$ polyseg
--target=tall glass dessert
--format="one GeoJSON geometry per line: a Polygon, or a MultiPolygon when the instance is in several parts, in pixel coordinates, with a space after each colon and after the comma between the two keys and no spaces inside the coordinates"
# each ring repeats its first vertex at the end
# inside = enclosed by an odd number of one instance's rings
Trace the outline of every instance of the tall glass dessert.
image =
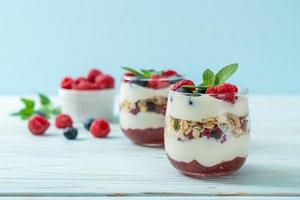
{"type": "Polygon", "coordinates": [[[136,144],[147,146],[162,146],[164,143],[164,124],[168,93],[170,86],[183,79],[181,75],[172,70],[154,71],[156,70],[142,70],[140,71],[125,67],[126,72],[122,77],[120,99],[120,111],[119,118],[121,129],[126,136],[136,144]]]}
{"type": "Polygon", "coordinates": [[[250,139],[249,132],[250,129],[249,124],[248,89],[224,82],[237,70],[237,64],[233,64],[225,67],[216,74],[210,70],[206,70],[203,75],[203,83],[197,86],[191,80],[184,80],[177,83],[170,90],[166,115],[165,138],[165,148],[168,157],[173,166],[182,173],[189,176],[200,177],[222,176],[231,174],[239,169],[244,163],[247,158],[250,139]]]}

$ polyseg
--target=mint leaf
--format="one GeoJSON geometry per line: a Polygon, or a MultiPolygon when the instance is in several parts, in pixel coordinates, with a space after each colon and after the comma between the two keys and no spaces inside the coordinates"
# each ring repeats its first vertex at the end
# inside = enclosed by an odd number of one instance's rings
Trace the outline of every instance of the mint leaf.
{"type": "Polygon", "coordinates": [[[24,120],[30,118],[34,112],[34,109],[32,108],[24,108],[19,111],[15,113],[10,114],[13,116],[20,116],[20,118],[24,120]]]}
{"type": "Polygon", "coordinates": [[[21,98],[21,100],[25,106],[25,108],[34,108],[35,104],[35,102],[33,100],[24,98],[21,98]]]}
{"type": "Polygon", "coordinates": [[[203,86],[210,86],[214,85],[215,80],[215,76],[214,72],[208,69],[206,69],[203,74],[203,86]]]}
{"type": "Polygon", "coordinates": [[[235,73],[238,68],[238,64],[236,63],[228,65],[223,68],[216,74],[215,78],[214,85],[218,85],[225,82],[227,80],[235,73]]]}
{"type": "Polygon", "coordinates": [[[40,101],[41,106],[39,109],[35,110],[35,108],[36,104],[34,100],[23,98],[21,98],[21,102],[24,104],[24,108],[14,113],[9,114],[12,116],[17,116],[21,118],[22,119],[26,119],[30,118],[33,114],[41,114],[48,118],[50,118],[51,115],[56,115],[61,113],[61,108],[59,107],[53,107],[50,99],[45,95],[41,93],[38,94],[40,101]]]}
{"type": "Polygon", "coordinates": [[[41,105],[43,106],[47,106],[51,104],[51,102],[49,98],[45,95],[41,93],[37,94],[39,95],[41,105]]]}
{"type": "Polygon", "coordinates": [[[143,77],[141,78],[146,78],[143,73],[140,72],[130,67],[122,66],[124,67],[120,67],[123,69],[130,72],[136,76],[143,77]]]}
{"type": "Polygon", "coordinates": [[[52,109],[51,112],[53,115],[57,115],[61,113],[62,112],[60,107],[56,107],[52,109]]]}
{"type": "Polygon", "coordinates": [[[155,70],[151,70],[153,69],[149,70],[141,69],[142,73],[143,71],[143,76],[146,78],[150,78],[151,76],[151,75],[155,74],[155,70]]]}

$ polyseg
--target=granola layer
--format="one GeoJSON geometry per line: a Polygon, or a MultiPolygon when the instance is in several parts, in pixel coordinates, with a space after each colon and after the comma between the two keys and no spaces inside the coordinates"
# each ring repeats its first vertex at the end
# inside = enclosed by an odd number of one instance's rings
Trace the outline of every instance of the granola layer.
{"type": "Polygon", "coordinates": [[[225,113],[217,117],[211,117],[196,121],[187,120],[175,118],[171,116],[167,116],[166,122],[167,132],[169,134],[175,134],[180,140],[184,140],[195,139],[204,137],[211,138],[218,140],[222,143],[226,141],[226,136],[225,132],[228,132],[236,137],[240,137],[243,134],[248,134],[249,130],[248,123],[248,115],[241,117],[231,113],[225,113]]]}
{"type": "Polygon", "coordinates": [[[141,112],[145,113],[146,112],[154,112],[156,113],[165,115],[166,111],[167,103],[167,97],[159,96],[153,96],[153,97],[145,99],[141,99],[133,103],[125,99],[125,100],[120,103],[120,110],[123,111],[129,112],[133,114],[136,114],[141,112]]]}

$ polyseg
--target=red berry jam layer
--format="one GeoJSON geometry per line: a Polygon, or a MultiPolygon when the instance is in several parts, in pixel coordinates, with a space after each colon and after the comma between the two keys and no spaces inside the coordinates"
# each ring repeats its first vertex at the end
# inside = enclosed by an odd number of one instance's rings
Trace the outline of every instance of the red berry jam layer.
{"type": "Polygon", "coordinates": [[[189,176],[199,178],[211,177],[215,177],[229,175],[241,168],[241,167],[244,163],[246,159],[246,157],[237,157],[230,161],[228,161],[222,162],[213,166],[209,167],[204,166],[195,160],[192,161],[188,163],[184,162],[179,162],[173,159],[168,156],[168,158],[174,167],[182,173],[189,176]]]}
{"type": "Polygon", "coordinates": [[[162,126],[161,128],[157,128],[153,129],[154,128],[140,129],[122,129],[123,133],[136,144],[148,146],[163,146],[164,140],[164,129],[162,126]]]}

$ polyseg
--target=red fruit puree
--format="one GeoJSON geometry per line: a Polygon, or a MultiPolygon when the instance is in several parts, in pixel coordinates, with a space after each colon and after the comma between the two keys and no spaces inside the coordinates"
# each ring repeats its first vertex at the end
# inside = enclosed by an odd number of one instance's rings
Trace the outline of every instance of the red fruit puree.
{"type": "Polygon", "coordinates": [[[168,156],[169,159],[173,166],[178,170],[184,174],[189,176],[198,178],[213,177],[228,175],[229,175],[241,168],[241,167],[244,163],[246,159],[246,157],[237,157],[230,161],[228,161],[222,162],[213,166],[209,167],[204,166],[195,160],[192,161],[188,163],[174,160],[168,156]]]}
{"type": "Polygon", "coordinates": [[[161,128],[157,128],[153,129],[154,128],[142,129],[122,129],[123,133],[136,144],[148,146],[163,146],[164,140],[164,129],[162,126],[161,128]]]}

